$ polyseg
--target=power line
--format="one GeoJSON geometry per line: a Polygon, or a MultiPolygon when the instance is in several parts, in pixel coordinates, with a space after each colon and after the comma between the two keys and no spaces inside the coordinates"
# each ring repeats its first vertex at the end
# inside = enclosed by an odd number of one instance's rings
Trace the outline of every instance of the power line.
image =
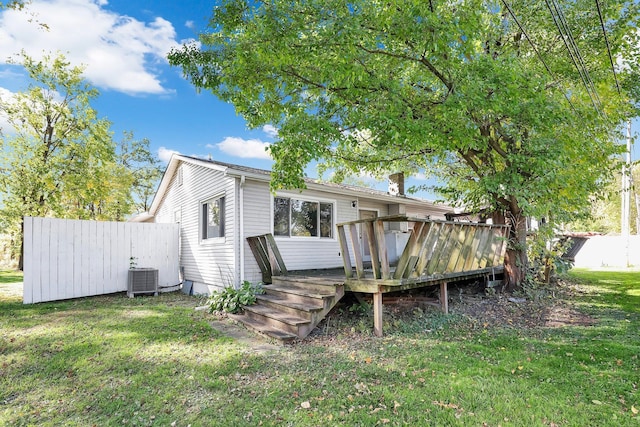
{"type": "Polygon", "coordinates": [[[597,104],[596,110],[600,109],[600,114],[602,114],[602,105],[596,89],[592,79],[591,78],[582,55],[576,43],[566,19],[566,18],[560,7],[557,0],[552,0],[554,3],[569,39],[570,44],[573,48],[575,54],[580,64],[580,67],[590,89],[597,104]]]}
{"type": "Polygon", "coordinates": [[[543,64],[548,73],[555,79],[554,75],[547,64],[544,59],[539,52],[537,48],[522,26],[509,5],[506,0],[502,0],[503,3],[512,17],[519,28],[532,47],[534,51],[540,60],[543,64]]]}
{"type": "MultiPolygon", "coordinates": [[[[551,76],[553,80],[557,80],[555,76],[538,50],[536,46],[523,27],[519,21],[515,14],[506,0],[502,0],[502,2],[506,8],[516,24],[527,40],[531,46],[540,61],[541,61],[549,75],[551,76]]],[[[574,111],[577,111],[573,105],[570,99],[564,91],[563,94],[574,111]]]]}
{"type": "Polygon", "coordinates": [[[578,72],[588,94],[596,111],[602,116],[604,116],[601,103],[594,85],[591,79],[582,56],[569,27],[563,12],[556,0],[544,0],[552,16],[554,22],[559,32],[571,59],[575,67],[578,72]]]}
{"type": "Polygon", "coordinates": [[[599,0],[595,0],[600,21],[605,41],[610,62],[611,67],[614,77],[618,94],[621,95],[621,92],[614,64],[612,57],[610,46],[608,39],[604,22],[602,14],[599,0]]]}

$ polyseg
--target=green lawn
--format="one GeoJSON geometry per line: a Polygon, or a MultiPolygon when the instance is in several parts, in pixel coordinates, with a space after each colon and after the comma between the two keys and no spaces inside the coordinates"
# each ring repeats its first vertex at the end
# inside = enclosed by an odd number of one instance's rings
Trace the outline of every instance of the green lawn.
{"type": "Polygon", "coordinates": [[[573,271],[570,305],[594,318],[596,325],[521,330],[471,322],[460,316],[445,317],[436,313],[418,315],[410,323],[387,325],[385,338],[373,338],[367,328],[331,326],[329,336],[323,335],[277,351],[259,354],[210,328],[211,315],[193,309],[201,301],[179,294],[129,299],[124,294],[26,306],[16,297],[0,297],[0,425],[69,425],[282,426],[464,425],[475,426],[640,426],[640,371],[640,273],[573,271]]]}
{"type": "Polygon", "coordinates": [[[10,298],[10,299],[22,297],[22,284],[23,276],[21,272],[12,271],[4,270],[0,270],[0,303],[5,298],[10,298]]]}

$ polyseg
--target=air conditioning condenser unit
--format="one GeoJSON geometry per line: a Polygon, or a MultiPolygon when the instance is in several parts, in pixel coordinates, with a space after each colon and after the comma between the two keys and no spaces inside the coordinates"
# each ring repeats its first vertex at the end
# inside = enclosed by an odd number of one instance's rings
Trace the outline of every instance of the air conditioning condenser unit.
{"type": "Polygon", "coordinates": [[[136,268],[128,270],[128,286],[127,295],[132,298],[139,293],[153,293],[156,297],[158,294],[158,270],[150,268],[136,268]]]}

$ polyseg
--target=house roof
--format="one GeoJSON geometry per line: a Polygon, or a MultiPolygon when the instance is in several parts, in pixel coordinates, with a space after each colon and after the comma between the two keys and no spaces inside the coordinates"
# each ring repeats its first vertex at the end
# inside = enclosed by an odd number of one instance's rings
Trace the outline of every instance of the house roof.
{"type": "MultiPolygon", "coordinates": [[[[267,170],[203,159],[184,155],[173,154],[165,171],[146,218],[154,216],[168,188],[172,178],[181,162],[197,165],[223,172],[227,175],[268,182],[271,180],[271,171],[267,170]]],[[[449,206],[422,199],[409,197],[405,195],[392,195],[386,192],[370,188],[327,182],[305,177],[304,179],[307,189],[319,190],[358,197],[385,201],[389,203],[401,203],[412,206],[430,207],[443,213],[450,212],[454,210],[449,206]]]]}

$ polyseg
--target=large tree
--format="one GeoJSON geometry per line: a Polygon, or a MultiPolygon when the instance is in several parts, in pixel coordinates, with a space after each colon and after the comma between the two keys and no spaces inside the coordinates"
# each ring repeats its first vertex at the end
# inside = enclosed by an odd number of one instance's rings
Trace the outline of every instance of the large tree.
{"type": "Polygon", "coordinates": [[[359,0],[348,2],[333,0],[269,1],[227,0],[215,8],[208,31],[200,35],[200,41],[170,52],[169,62],[180,67],[197,88],[207,89],[234,106],[253,128],[271,123],[279,128],[278,141],[272,146],[274,186],[303,187],[303,169],[310,161],[318,160],[338,178],[363,171],[378,174],[395,171],[434,173],[443,184],[439,192],[471,209],[488,209],[511,224],[512,233],[505,263],[509,288],[519,285],[527,266],[525,216],[542,216],[561,221],[588,207],[589,197],[610,176],[609,159],[619,149],[615,143],[620,123],[631,115],[638,96],[638,2],[620,0],[476,1],[393,1],[359,0]]]}
{"type": "MultiPolygon", "coordinates": [[[[47,57],[39,62],[23,54],[22,63],[32,82],[27,90],[17,93],[9,99],[0,100],[0,113],[5,115],[11,127],[2,133],[0,141],[0,224],[4,232],[12,235],[17,255],[21,255],[22,220],[24,216],[47,216],[65,218],[107,220],[122,220],[133,211],[135,202],[131,191],[138,181],[137,170],[155,166],[149,163],[148,141],[136,142],[130,134],[126,134],[119,148],[113,139],[109,121],[99,117],[90,102],[99,94],[82,76],[82,68],[70,66],[63,56],[47,57]]],[[[18,264],[21,269],[21,256],[18,264]]]]}

